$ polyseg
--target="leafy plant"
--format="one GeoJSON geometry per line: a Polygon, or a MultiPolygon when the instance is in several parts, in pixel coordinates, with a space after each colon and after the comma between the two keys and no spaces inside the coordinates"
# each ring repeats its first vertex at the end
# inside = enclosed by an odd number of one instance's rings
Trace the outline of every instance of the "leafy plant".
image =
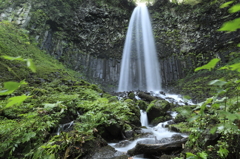
{"type": "MultiPolygon", "coordinates": [[[[181,110],[183,116],[184,115],[191,114],[191,116],[188,120],[191,127],[191,132],[189,136],[189,141],[186,145],[199,152],[195,154],[190,153],[186,153],[187,158],[197,159],[210,157],[214,153],[213,151],[214,149],[216,154],[221,158],[227,158],[232,155],[238,158],[238,150],[235,149],[240,145],[239,141],[234,141],[234,137],[238,136],[240,134],[239,125],[240,117],[239,110],[240,112],[239,97],[239,79],[236,75],[235,78],[226,78],[224,77],[210,81],[208,85],[212,86],[216,91],[212,97],[208,98],[203,102],[198,104],[196,108],[192,110],[188,109],[181,110]],[[206,144],[202,136],[204,134],[213,134],[220,137],[215,145],[208,145],[207,151],[203,151],[206,144]],[[232,91],[236,94],[234,97],[230,95],[232,91]]],[[[237,62],[220,67],[216,68],[221,59],[215,58],[205,65],[199,67],[194,70],[199,71],[205,69],[211,71],[214,69],[221,70],[227,72],[231,72],[239,75],[240,69],[240,64],[237,62]]],[[[218,31],[222,31],[231,32],[235,31],[240,28],[240,24],[239,17],[235,19],[224,23],[218,31]]],[[[229,13],[235,13],[240,11],[240,4],[235,4],[234,5],[234,1],[229,1],[220,6],[223,8],[228,7],[233,4],[233,6],[229,8],[229,13]]]]}

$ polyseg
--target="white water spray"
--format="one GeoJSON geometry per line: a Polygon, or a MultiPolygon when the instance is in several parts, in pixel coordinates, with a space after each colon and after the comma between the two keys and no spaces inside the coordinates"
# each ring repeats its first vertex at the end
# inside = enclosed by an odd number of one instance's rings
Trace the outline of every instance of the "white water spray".
{"type": "Polygon", "coordinates": [[[134,10],[131,17],[125,41],[121,66],[120,78],[118,88],[118,92],[134,90],[151,91],[157,91],[161,90],[160,65],[159,67],[158,59],[156,51],[154,37],[153,38],[152,28],[148,11],[147,7],[144,5],[138,5],[134,10]]]}
{"type": "Polygon", "coordinates": [[[140,114],[141,114],[140,118],[141,126],[146,126],[147,128],[148,124],[148,121],[147,112],[146,112],[142,110],[140,110],[140,114]]]}

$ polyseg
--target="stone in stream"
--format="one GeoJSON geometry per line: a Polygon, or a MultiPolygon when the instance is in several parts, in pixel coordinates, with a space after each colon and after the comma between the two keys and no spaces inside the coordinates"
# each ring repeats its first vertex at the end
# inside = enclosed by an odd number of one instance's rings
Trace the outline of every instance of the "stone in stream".
{"type": "MultiPolygon", "coordinates": [[[[184,138],[180,139],[181,138],[176,137],[177,140],[171,141],[171,139],[168,140],[167,143],[158,143],[154,144],[138,143],[137,144],[134,148],[128,151],[128,154],[132,156],[139,154],[143,154],[147,156],[157,155],[158,156],[164,154],[171,154],[172,152],[181,151],[182,149],[183,144],[185,144],[188,138],[184,138]]],[[[173,140],[175,137],[172,137],[173,140]]],[[[161,140],[159,141],[161,142],[161,140]]]]}
{"type": "Polygon", "coordinates": [[[112,147],[108,145],[108,146],[103,147],[94,152],[92,155],[88,155],[88,157],[83,158],[85,159],[128,159],[128,156],[122,152],[118,152],[112,147]]]}

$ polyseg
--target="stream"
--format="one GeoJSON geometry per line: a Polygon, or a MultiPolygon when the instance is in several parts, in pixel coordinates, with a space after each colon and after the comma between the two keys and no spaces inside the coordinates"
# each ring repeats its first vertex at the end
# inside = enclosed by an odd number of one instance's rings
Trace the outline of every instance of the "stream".
{"type": "MultiPolygon", "coordinates": [[[[119,152],[125,153],[136,146],[138,142],[143,142],[146,144],[156,144],[158,141],[163,140],[166,138],[169,138],[176,134],[180,135],[183,137],[187,137],[187,135],[182,133],[174,132],[167,130],[169,129],[165,127],[168,123],[172,121],[172,120],[167,121],[160,123],[157,125],[156,126],[152,126],[148,124],[148,119],[146,111],[140,110],[141,115],[140,117],[141,125],[146,128],[142,128],[140,133],[144,134],[146,134],[141,137],[133,141],[129,141],[127,140],[121,141],[118,143],[109,143],[109,145],[119,152]],[[125,143],[124,142],[128,144],[122,144],[120,143],[125,143]]],[[[178,95],[168,94],[163,95],[159,93],[157,93],[151,92],[151,95],[159,97],[164,99],[168,101],[169,102],[180,105],[184,105],[187,103],[182,101],[184,100],[178,95]]],[[[148,158],[144,158],[143,155],[137,155],[132,157],[134,158],[132,159],[146,159],[148,158]]],[[[172,119],[174,119],[176,117],[177,113],[175,112],[171,112],[172,119]]],[[[194,104],[190,101],[188,101],[187,104],[194,104]]],[[[138,99],[140,98],[136,96],[135,98],[138,99]]]]}

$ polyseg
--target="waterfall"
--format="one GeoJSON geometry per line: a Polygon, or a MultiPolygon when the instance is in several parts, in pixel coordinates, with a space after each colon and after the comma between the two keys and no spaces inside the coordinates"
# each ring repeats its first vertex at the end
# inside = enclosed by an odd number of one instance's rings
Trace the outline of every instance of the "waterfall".
{"type": "Polygon", "coordinates": [[[141,126],[148,126],[148,123],[147,112],[146,112],[142,110],[140,110],[140,114],[141,114],[140,118],[141,126]]]}
{"type": "Polygon", "coordinates": [[[138,5],[134,10],[131,17],[125,41],[122,59],[121,66],[120,78],[118,88],[118,92],[134,90],[153,91],[157,91],[161,90],[161,85],[160,68],[159,64],[156,50],[155,45],[150,18],[147,7],[144,5],[138,5]]]}

